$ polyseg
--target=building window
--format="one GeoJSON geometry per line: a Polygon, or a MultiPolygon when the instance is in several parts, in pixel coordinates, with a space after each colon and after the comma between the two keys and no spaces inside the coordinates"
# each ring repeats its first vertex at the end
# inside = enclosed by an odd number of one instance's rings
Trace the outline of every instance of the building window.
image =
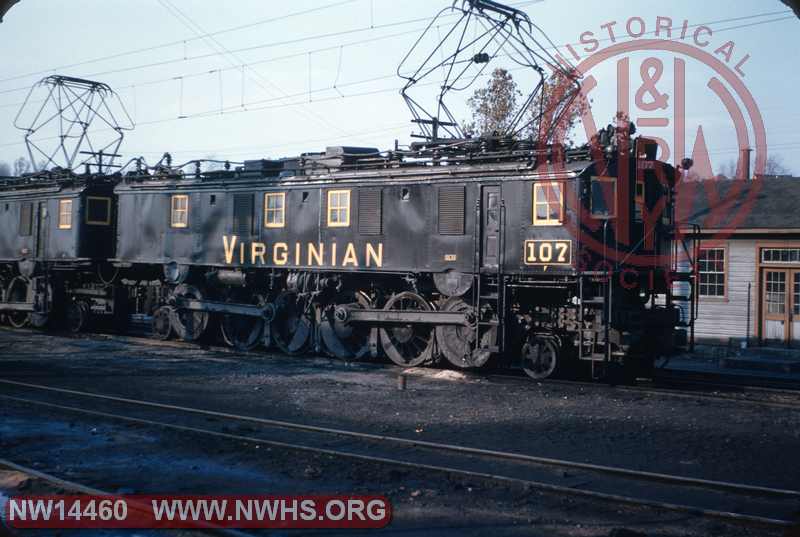
{"type": "Polygon", "coordinates": [[[264,204],[265,209],[264,224],[265,228],[280,228],[285,226],[285,193],[281,192],[282,193],[266,193],[264,204]]]}
{"type": "Polygon", "coordinates": [[[90,225],[101,225],[108,226],[111,222],[111,199],[104,197],[87,197],[86,223],[90,225]]]}
{"type": "Polygon", "coordinates": [[[725,281],[725,265],[726,261],[724,248],[701,248],[698,261],[699,279],[699,296],[704,297],[713,297],[720,298],[726,296],[725,281]]]}
{"type": "Polygon", "coordinates": [[[176,228],[184,228],[188,227],[188,195],[173,195],[171,199],[171,227],[176,228]]]}
{"type": "Polygon", "coordinates": [[[350,190],[332,190],[328,192],[328,200],[327,223],[328,227],[347,227],[350,223],[350,190]]]}
{"type": "Polygon", "coordinates": [[[762,248],[761,253],[761,261],[765,263],[800,263],[800,248],[762,248]]]}
{"type": "Polygon", "coordinates": [[[63,199],[58,202],[58,229],[72,229],[73,200],[63,199]]]}
{"type": "Polygon", "coordinates": [[[562,223],[563,219],[563,187],[561,183],[555,182],[547,183],[533,183],[533,225],[558,225],[562,223]]]}
{"type": "Polygon", "coordinates": [[[786,310],[786,271],[767,271],[766,276],[766,287],[765,302],[767,313],[772,314],[784,314],[786,310]]]}
{"type": "Polygon", "coordinates": [[[590,208],[592,217],[606,219],[616,217],[616,177],[595,176],[591,177],[590,194],[590,208]]]}

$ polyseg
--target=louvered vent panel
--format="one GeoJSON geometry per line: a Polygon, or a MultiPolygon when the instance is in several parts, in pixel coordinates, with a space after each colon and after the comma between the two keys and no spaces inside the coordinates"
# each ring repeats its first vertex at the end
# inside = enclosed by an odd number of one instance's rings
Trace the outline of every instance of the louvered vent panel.
{"type": "Polygon", "coordinates": [[[382,235],[382,193],[381,189],[373,188],[368,189],[360,189],[358,193],[358,205],[359,233],[363,235],[382,235]]]}
{"type": "Polygon", "coordinates": [[[33,208],[32,203],[22,203],[20,208],[19,236],[30,236],[32,233],[32,216],[33,208]]]}
{"type": "Polygon", "coordinates": [[[234,233],[241,237],[248,237],[252,235],[253,221],[253,215],[254,199],[252,194],[234,194],[234,209],[233,207],[234,216],[233,222],[234,226],[234,233]]]}
{"type": "Polygon", "coordinates": [[[438,226],[439,234],[444,235],[463,235],[465,230],[465,187],[461,186],[443,186],[439,188],[438,197],[438,226]]]}

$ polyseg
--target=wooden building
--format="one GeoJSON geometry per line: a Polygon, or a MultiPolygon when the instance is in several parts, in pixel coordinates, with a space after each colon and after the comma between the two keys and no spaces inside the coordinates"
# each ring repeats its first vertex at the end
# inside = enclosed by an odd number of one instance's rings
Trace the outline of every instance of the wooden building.
{"type": "Polygon", "coordinates": [[[699,295],[699,316],[695,325],[697,341],[701,343],[736,343],[747,340],[750,345],[772,345],[800,347],[800,178],[784,176],[757,176],[753,181],[719,180],[685,183],[680,186],[678,217],[683,224],[699,224],[702,234],[699,267],[699,279],[696,291],[699,295]]]}

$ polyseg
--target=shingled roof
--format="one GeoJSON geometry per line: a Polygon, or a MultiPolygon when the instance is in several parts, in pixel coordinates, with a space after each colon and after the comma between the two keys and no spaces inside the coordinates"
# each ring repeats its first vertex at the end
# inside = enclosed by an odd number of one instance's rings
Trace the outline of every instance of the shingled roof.
{"type": "Polygon", "coordinates": [[[676,218],[682,227],[692,224],[698,224],[703,230],[722,229],[732,229],[740,232],[758,230],[796,230],[800,233],[800,177],[774,176],[762,176],[756,179],[747,181],[719,179],[693,182],[685,182],[679,185],[676,218]]]}

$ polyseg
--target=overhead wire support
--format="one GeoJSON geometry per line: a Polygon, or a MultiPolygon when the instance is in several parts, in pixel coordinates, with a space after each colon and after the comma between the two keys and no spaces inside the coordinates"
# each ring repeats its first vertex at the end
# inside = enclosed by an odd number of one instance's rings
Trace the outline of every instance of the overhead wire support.
{"type": "Polygon", "coordinates": [[[119,98],[107,84],[68,76],[53,75],[43,79],[33,86],[14,120],[14,126],[26,132],[24,138],[33,170],[40,169],[39,163],[43,163],[45,168],[52,167],[73,170],[78,167],[96,166],[100,172],[107,168],[114,167],[113,161],[116,157],[126,131],[134,128],[133,121],[119,98]],[[31,95],[43,92],[47,95],[42,101],[31,101],[31,95]],[[48,140],[55,140],[53,147],[46,149],[42,143],[48,140]],[[31,114],[33,102],[43,103],[31,114]],[[79,154],[89,156],[76,165],[79,154]],[[91,129],[95,124],[102,124],[100,129],[91,129]],[[52,136],[48,136],[47,132],[57,132],[52,136]]]}
{"type": "Polygon", "coordinates": [[[447,143],[464,139],[468,137],[447,104],[450,94],[467,90],[482,76],[492,61],[499,57],[508,57],[511,61],[536,73],[539,81],[525,99],[524,105],[503,132],[494,133],[499,137],[517,138],[533,124],[541,125],[548,114],[553,116],[545,132],[540,133],[546,139],[552,138],[556,128],[580,91],[580,84],[572,66],[556,58],[548,49],[548,45],[558,49],[524,11],[492,0],[457,0],[453,5],[441,11],[433,18],[398,66],[397,75],[406,81],[401,93],[421,133],[411,135],[430,144],[447,143]],[[554,77],[561,77],[569,87],[557,101],[554,110],[544,110],[543,92],[548,73],[554,77]],[[426,79],[440,71],[444,74],[434,103],[422,104],[422,97],[414,95],[414,91],[426,79]],[[415,54],[419,54],[424,40],[435,30],[439,40],[428,53],[422,52],[423,60],[414,68],[405,71],[415,54]],[[442,37],[441,31],[443,18],[457,14],[458,19],[442,37]],[[538,98],[539,110],[531,111],[538,98]]]}

